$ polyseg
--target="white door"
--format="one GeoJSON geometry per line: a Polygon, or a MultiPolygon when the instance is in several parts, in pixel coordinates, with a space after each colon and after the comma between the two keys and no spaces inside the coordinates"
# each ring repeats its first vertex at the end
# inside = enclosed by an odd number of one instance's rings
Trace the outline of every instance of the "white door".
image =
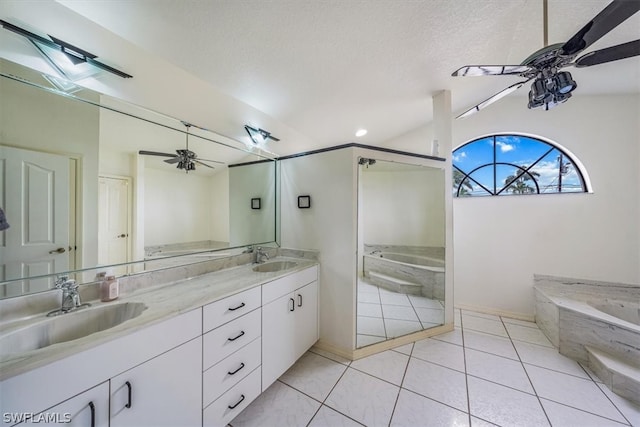
{"type": "MultiPolygon", "coordinates": [[[[129,205],[130,195],[130,180],[126,178],[100,176],[99,181],[99,240],[98,263],[102,265],[110,265],[124,263],[130,261],[130,240],[129,236],[130,228],[130,209],[129,205]]],[[[124,265],[119,272],[117,268],[112,272],[117,275],[126,273],[124,265]]]]}
{"type": "MultiPolygon", "coordinates": [[[[2,146],[0,150],[0,200],[10,228],[2,232],[0,250],[0,279],[7,280],[23,277],[36,276],[68,271],[69,265],[69,172],[70,164],[69,157],[2,146]]],[[[53,281],[49,278],[21,281],[0,290],[0,294],[8,296],[48,289],[53,281]]]]}

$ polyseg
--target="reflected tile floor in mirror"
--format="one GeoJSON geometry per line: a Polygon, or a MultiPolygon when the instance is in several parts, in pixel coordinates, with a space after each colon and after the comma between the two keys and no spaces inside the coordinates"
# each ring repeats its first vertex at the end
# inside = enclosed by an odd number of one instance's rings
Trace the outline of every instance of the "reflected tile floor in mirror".
{"type": "Polygon", "coordinates": [[[335,355],[313,348],[229,424],[233,427],[268,427],[408,426],[555,426],[640,426],[640,408],[612,393],[587,368],[559,354],[534,323],[466,311],[456,310],[454,331],[406,345],[352,362],[335,355]]]}
{"type": "Polygon", "coordinates": [[[359,278],[357,296],[358,300],[357,315],[357,344],[358,348],[443,324],[444,320],[444,307],[441,301],[414,295],[408,295],[391,291],[375,285],[368,283],[366,279],[359,278]]]}

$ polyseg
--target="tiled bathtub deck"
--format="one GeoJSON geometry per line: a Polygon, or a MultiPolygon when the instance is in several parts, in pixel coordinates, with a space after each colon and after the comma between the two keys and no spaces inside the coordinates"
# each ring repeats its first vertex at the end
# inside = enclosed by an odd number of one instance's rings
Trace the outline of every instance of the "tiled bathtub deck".
{"type": "Polygon", "coordinates": [[[526,322],[466,311],[456,310],[456,329],[452,332],[352,362],[316,349],[309,351],[286,373],[231,423],[233,427],[249,426],[270,427],[305,426],[318,427],[361,426],[506,426],[613,426],[632,425],[640,427],[640,409],[612,393],[580,365],[558,353],[534,323],[526,322]]]}

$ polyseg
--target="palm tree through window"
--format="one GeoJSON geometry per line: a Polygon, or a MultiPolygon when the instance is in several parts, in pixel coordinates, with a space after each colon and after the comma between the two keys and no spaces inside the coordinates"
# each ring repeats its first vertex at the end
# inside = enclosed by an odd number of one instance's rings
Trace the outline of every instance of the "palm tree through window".
{"type": "Polygon", "coordinates": [[[496,134],[473,140],[457,148],[453,153],[453,194],[458,197],[471,196],[587,192],[583,174],[571,155],[556,145],[535,137],[513,134],[496,134]]]}

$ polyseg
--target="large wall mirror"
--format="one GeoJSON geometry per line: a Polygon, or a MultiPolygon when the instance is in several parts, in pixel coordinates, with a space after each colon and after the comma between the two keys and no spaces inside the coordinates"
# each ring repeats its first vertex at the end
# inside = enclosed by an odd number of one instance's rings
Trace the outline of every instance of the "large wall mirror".
{"type": "Polygon", "coordinates": [[[444,324],[445,290],[445,218],[444,169],[360,157],[358,163],[358,238],[357,341],[358,348],[444,324]]]}
{"type": "Polygon", "coordinates": [[[57,90],[39,73],[5,60],[0,61],[0,203],[10,227],[0,234],[0,298],[50,289],[55,274],[70,271],[85,271],[75,277],[84,282],[95,275],[97,267],[121,275],[238,253],[233,249],[255,244],[276,244],[276,162],[263,152],[250,150],[241,143],[168,117],[84,89],[69,95],[57,90]],[[194,170],[185,169],[177,157],[139,153],[144,152],[173,154],[188,147],[197,157],[194,170]]]}

